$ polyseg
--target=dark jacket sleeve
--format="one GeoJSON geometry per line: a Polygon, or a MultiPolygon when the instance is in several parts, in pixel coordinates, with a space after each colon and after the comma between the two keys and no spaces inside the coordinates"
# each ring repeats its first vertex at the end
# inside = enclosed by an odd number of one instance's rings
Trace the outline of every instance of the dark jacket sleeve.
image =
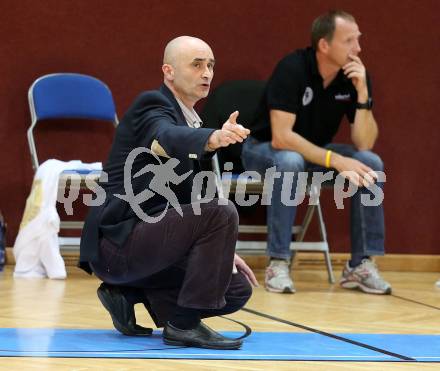
{"type": "Polygon", "coordinates": [[[166,97],[159,92],[151,91],[142,94],[135,103],[136,107],[133,111],[133,129],[138,140],[138,145],[148,148],[157,154],[166,157],[173,157],[181,160],[188,159],[199,160],[203,158],[205,154],[205,147],[209,137],[215,129],[202,128],[198,129],[191,128],[186,125],[179,125],[179,120],[172,105],[166,97]]]}

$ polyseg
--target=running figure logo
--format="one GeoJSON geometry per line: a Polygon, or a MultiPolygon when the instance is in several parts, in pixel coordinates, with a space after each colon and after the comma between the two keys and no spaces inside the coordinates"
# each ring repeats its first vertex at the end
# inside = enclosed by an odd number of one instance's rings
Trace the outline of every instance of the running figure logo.
{"type": "Polygon", "coordinates": [[[177,185],[184,181],[192,172],[191,170],[179,176],[174,169],[181,162],[175,158],[170,158],[166,163],[162,163],[159,157],[153,152],[147,148],[143,147],[137,147],[130,152],[124,165],[124,183],[125,195],[115,194],[115,196],[129,203],[131,208],[139,218],[145,222],[151,223],[155,223],[161,220],[167,211],[170,205],[183,217],[183,213],[175,193],[169,187],[170,183],[177,185]],[[147,153],[151,155],[157,160],[158,164],[149,164],[133,175],[134,179],[148,172],[154,173],[153,178],[149,185],[149,187],[138,194],[134,195],[133,189],[131,181],[131,176],[133,164],[137,156],[143,153],[147,153]],[[155,217],[151,217],[144,212],[140,206],[144,202],[153,197],[156,193],[162,196],[168,201],[166,207],[161,214],[155,217]]]}

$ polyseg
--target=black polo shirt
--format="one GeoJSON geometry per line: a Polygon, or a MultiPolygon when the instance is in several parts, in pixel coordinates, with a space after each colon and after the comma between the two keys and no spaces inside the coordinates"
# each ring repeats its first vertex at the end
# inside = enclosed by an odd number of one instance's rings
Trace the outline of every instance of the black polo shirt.
{"type": "MultiPolygon", "coordinates": [[[[349,122],[353,124],[356,110],[357,93],[350,79],[346,77],[341,69],[335,78],[328,87],[324,89],[322,76],[318,72],[315,50],[311,48],[297,50],[283,58],[278,64],[268,82],[264,96],[255,120],[250,126],[252,136],[261,141],[271,141],[271,135],[269,111],[273,109],[294,113],[296,118],[293,130],[314,144],[322,146],[331,142],[338,129],[344,115],[348,118],[349,122]]],[[[367,74],[367,82],[370,98],[371,96],[371,85],[367,74]]]]}

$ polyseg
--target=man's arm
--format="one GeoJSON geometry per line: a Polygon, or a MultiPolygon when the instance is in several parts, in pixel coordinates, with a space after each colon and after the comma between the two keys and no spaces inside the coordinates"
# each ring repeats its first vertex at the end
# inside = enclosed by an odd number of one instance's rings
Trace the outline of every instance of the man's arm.
{"type": "Polygon", "coordinates": [[[131,115],[130,120],[137,141],[135,145],[148,148],[153,152],[164,157],[174,157],[180,160],[188,158],[195,160],[203,159],[205,152],[205,146],[214,129],[203,128],[195,129],[185,125],[178,125],[175,109],[169,100],[162,93],[155,91],[149,91],[141,94],[136,100],[130,109],[131,115]]]}
{"type": "MultiPolygon", "coordinates": [[[[356,148],[361,151],[364,150],[371,150],[373,147],[378,136],[378,127],[371,110],[363,109],[357,109],[356,111],[354,123],[351,127],[351,139],[356,148]]],[[[368,94],[366,98],[358,98],[358,102],[365,103],[368,98],[368,94]]]]}
{"type": "Polygon", "coordinates": [[[278,150],[288,150],[300,153],[307,161],[323,166],[325,166],[326,150],[320,147],[315,145],[300,135],[292,131],[296,120],[296,114],[284,111],[271,109],[270,112],[270,117],[272,136],[272,147],[278,150]]]}
{"type": "MultiPolygon", "coordinates": [[[[308,161],[326,167],[327,150],[315,145],[300,135],[292,131],[294,125],[296,120],[296,114],[278,110],[271,110],[270,115],[272,135],[272,145],[275,149],[282,150],[291,150],[299,153],[308,161]]],[[[375,182],[367,173],[372,172],[374,174],[373,170],[359,161],[331,152],[329,167],[334,168],[340,173],[347,178],[354,184],[358,186],[368,186],[375,182]]]]}
{"type": "MultiPolygon", "coordinates": [[[[371,110],[363,109],[356,109],[354,122],[351,128],[351,139],[353,143],[358,150],[371,150],[378,136],[378,127],[371,110]]],[[[358,103],[366,103],[369,97],[368,90],[366,70],[365,67],[359,57],[352,55],[349,56],[352,61],[343,66],[344,74],[351,79],[353,84],[356,89],[358,98],[358,103]]]]}

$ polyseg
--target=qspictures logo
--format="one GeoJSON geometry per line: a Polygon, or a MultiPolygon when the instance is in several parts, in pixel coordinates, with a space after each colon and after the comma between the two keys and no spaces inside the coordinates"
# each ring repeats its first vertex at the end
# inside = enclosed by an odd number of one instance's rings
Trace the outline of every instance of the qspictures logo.
{"type": "MultiPolygon", "coordinates": [[[[236,183],[236,188],[233,196],[236,204],[243,207],[253,206],[259,202],[263,205],[271,205],[276,195],[277,201],[287,206],[298,206],[309,196],[308,204],[317,204],[322,185],[330,181],[333,186],[333,198],[337,209],[344,209],[344,201],[360,191],[361,205],[368,207],[380,206],[384,198],[382,187],[386,180],[385,172],[375,171],[374,177],[370,174],[371,179],[376,178],[376,182],[366,187],[358,187],[346,178],[359,179],[359,175],[354,172],[337,173],[331,170],[327,171],[301,172],[278,172],[275,167],[268,168],[263,175],[255,171],[246,171],[236,176],[232,173],[232,163],[225,163],[223,168],[228,170],[220,174],[210,171],[204,171],[194,174],[191,193],[193,213],[200,216],[201,210],[200,204],[209,202],[217,197],[219,205],[224,205],[230,197],[232,178],[236,183]],[[261,194],[247,194],[246,187],[251,184],[258,184],[262,190],[261,194]],[[218,187],[223,187],[220,193],[218,187]],[[221,193],[223,197],[218,198],[221,193]]],[[[114,196],[128,203],[133,211],[140,220],[149,223],[157,223],[164,217],[170,207],[175,209],[182,217],[183,213],[178,198],[172,189],[170,185],[179,185],[192,174],[192,170],[180,175],[175,171],[180,162],[177,158],[167,159],[165,163],[152,151],[144,147],[137,147],[130,152],[125,162],[123,172],[124,194],[114,194],[114,196]],[[167,202],[162,212],[153,216],[147,214],[141,205],[156,195],[162,196],[167,202]],[[133,187],[133,180],[147,173],[152,173],[151,182],[145,185],[144,189],[135,195],[133,187]],[[133,166],[136,159],[141,154],[151,155],[154,159],[155,163],[150,162],[133,175],[133,166]]],[[[108,196],[100,184],[108,182],[108,174],[101,172],[99,182],[96,182],[96,174],[87,175],[85,181],[86,185],[94,194],[83,194],[83,203],[88,206],[99,206],[103,204],[108,196]]],[[[79,186],[81,182],[81,176],[73,173],[70,179],[71,186],[67,197],[64,193],[59,195],[57,201],[63,204],[67,215],[73,215],[72,203],[79,198],[79,186]]]]}

